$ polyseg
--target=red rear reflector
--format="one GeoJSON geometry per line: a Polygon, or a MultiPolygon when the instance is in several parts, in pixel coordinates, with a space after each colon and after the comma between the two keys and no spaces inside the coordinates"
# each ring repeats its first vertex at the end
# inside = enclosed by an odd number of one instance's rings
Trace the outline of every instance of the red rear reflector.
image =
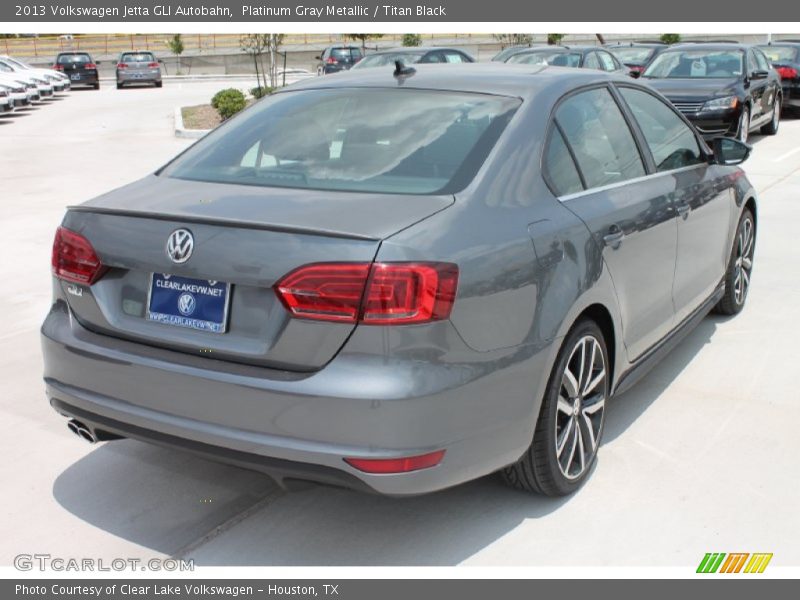
{"type": "Polygon", "coordinates": [[[416,456],[399,458],[383,459],[345,458],[345,462],[357,469],[364,472],[378,474],[401,473],[414,471],[432,467],[438,465],[443,458],[446,450],[440,450],[430,453],[416,456]]]}
{"type": "Polygon", "coordinates": [[[301,267],[290,273],[275,284],[275,291],[284,305],[294,317],[319,320],[378,325],[411,324],[448,319],[457,293],[458,269],[456,265],[447,263],[318,263],[301,267]]]}
{"type": "Polygon", "coordinates": [[[792,67],[777,67],[776,69],[782,79],[793,79],[798,77],[798,70],[792,67]]]}
{"type": "Polygon", "coordinates": [[[52,251],[51,261],[53,274],[58,278],[82,284],[91,285],[100,278],[106,269],[101,263],[89,241],[83,236],[63,227],[59,227],[56,233],[52,251]]]}

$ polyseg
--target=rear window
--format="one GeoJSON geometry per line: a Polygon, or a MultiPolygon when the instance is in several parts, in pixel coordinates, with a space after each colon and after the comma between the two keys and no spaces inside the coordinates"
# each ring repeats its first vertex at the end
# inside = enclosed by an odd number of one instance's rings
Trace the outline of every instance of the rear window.
{"type": "Polygon", "coordinates": [[[296,90],[272,95],[211,133],[166,167],[161,174],[177,178],[210,182],[293,188],[408,194],[453,193],[468,185],[520,103],[520,99],[480,94],[407,89],[375,89],[296,90]]]}
{"type": "Polygon", "coordinates": [[[60,64],[72,64],[76,63],[80,64],[92,62],[90,55],[82,53],[80,54],[63,54],[58,56],[57,63],[60,64]]]}
{"type": "Polygon", "coordinates": [[[358,59],[362,57],[362,53],[360,49],[356,48],[333,48],[331,51],[331,56],[339,60],[347,60],[351,59],[354,60],[358,59]]]}
{"type": "Polygon", "coordinates": [[[782,47],[770,46],[758,46],[768,58],[773,62],[779,62],[783,61],[792,62],[797,60],[798,54],[798,49],[787,46],[782,47]]]}
{"type": "Polygon", "coordinates": [[[654,52],[654,49],[643,47],[629,47],[625,48],[608,48],[618,59],[624,63],[641,64],[645,64],[650,58],[654,52]]]}
{"type": "Polygon", "coordinates": [[[145,52],[141,53],[126,53],[122,54],[121,58],[121,62],[155,62],[156,59],[152,53],[145,52]]]}
{"type": "Polygon", "coordinates": [[[424,56],[420,53],[398,52],[375,54],[368,56],[359,62],[354,68],[367,68],[392,65],[398,60],[407,65],[418,62],[424,56]]]}

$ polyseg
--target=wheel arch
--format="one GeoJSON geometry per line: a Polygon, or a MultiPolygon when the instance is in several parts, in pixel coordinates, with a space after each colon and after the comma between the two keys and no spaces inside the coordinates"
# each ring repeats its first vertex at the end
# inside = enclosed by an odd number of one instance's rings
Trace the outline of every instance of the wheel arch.
{"type": "Polygon", "coordinates": [[[614,320],[609,310],[604,304],[598,303],[593,303],[585,308],[578,316],[571,327],[583,318],[588,318],[597,324],[603,334],[608,354],[610,364],[609,367],[610,385],[613,390],[614,378],[617,356],[617,337],[614,320]]]}

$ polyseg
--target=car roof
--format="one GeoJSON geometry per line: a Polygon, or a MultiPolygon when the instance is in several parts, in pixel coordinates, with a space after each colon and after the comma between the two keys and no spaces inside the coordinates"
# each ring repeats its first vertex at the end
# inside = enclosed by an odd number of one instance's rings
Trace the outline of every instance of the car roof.
{"type": "Polygon", "coordinates": [[[736,42],[681,42],[670,46],[670,49],[674,48],[684,50],[688,48],[694,49],[715,50],[745,50],[753,46],[752,44],[747,44],[736,42]]]}
{"type": "Polygon", "coordinates": [[[483,63],[461,63],[457,64],[415,64],[413,75],[400,78],[394,77],[394,67],[390,66],[353,70],[317,78],[302,80],[285,88],[286,92],[309,89],[376,88],[399,87],[445,91],[492,94],[525,98],[531,98],[546,88],[567,91],[579,86],[608,81],[631,82],[631,78],[591,69],[579,69],[541,65],[483,63]]]}
{"type": "Polygon", "coordinates": [[[439,46],[415,46],[413,47],[399,47],[387,49],[382,49],[371,53],[370,56],[380,54],[403,52],[412,53],[424,53],[432,51],[450,50],[462,52],[458,48],[439,46]]]}
{"type": "Polygon", "coordinates": [[[775,40],[768,43],[757,44],[757,46],[762,48],[775,46],[780,47],[782,46],[787,47],[796,47],[800,46],[800,40],[775,40]]]}
{"type": "Polygon", "coordinates": [[[65,51],[57,53],[57,56],[76,55],[90,55],[90,53],[86,51],[65,51]]]}

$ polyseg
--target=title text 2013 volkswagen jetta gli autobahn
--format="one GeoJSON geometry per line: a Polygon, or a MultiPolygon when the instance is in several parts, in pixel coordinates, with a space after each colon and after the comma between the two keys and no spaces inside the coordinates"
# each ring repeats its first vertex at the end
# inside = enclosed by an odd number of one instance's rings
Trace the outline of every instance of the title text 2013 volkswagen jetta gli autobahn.
{"type": "Polygon", "coordinates": [[[756,225],[755,194],[738,166],[750,149],[736,139],[716,140],[713,154],[679,113],[659,94],[630,79],[587,70],[477,64],[376,69],[304,83],[274,94],[224,124],[154,174],[79,206],[68,209],[53,248],[54,301],[42,327],[47,395],[56,411],[70,418],[73,431],[91,440],[130,437],[181,448],[269,472],[278,479],[306,479],[400,495],[430,492],[500,470],[511,485],[552,495],[571,493],[584,481],[596,457],[609,396],[626,388],[714,306],[727,315],[740,311],[749,290],[756,225]]]}

